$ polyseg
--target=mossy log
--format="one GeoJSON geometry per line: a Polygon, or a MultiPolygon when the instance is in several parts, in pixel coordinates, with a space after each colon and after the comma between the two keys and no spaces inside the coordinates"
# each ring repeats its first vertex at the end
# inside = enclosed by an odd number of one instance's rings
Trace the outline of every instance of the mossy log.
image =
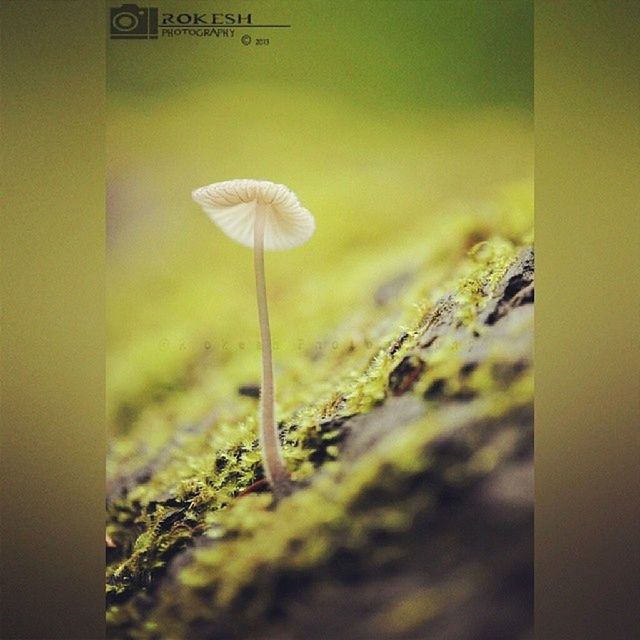
{"type": "MultiPolygon", "coordinates": [[[[284,449],[298,489],[276,504],[264,482],[253,419],[221,425],[214,406],[210,416],[194,424],[171,423],[161,444],[149,447],[143,431],[131,433],[126,448],[112,452],[107,503],[107,563],[108,637],[120,639],[417,640],[427,638],[507,640],[532,639],[533,593],[533,249],[522,241],[494,236],[475,239],[444,269],[436,287],[416,268],[380,285],[370,305],[379,339],[353,344],[353,331],[344,343],[332,336],[304,355],[309,367],[321,367],[328,382],[313,403],[303,403],[284,414],[280,425],[284,449]],[[367,353],[359,368],[352,363],[353,352],[367,353]]],[[[238,392],[254,403],[255,388],[248,381],[238,392]]]]}

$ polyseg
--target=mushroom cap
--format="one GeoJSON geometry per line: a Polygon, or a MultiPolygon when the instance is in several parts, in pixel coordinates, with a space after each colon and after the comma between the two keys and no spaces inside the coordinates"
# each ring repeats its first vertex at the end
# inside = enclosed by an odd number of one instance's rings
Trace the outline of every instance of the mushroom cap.
{"type": "Polygon", "coordinates": [[[206,214],[230,237],[241,244],[250,247],[254,247],[254,224],[259,207],[265,214],[264,243],[265,250],[285,250],[305,243],[315,231],[315,222],[311,213],[301,205],[296,195],[284,185],[266,181],[247,179],[239,179],[214,183],[192,191],[192,199],[201,205],[206,214]]]}

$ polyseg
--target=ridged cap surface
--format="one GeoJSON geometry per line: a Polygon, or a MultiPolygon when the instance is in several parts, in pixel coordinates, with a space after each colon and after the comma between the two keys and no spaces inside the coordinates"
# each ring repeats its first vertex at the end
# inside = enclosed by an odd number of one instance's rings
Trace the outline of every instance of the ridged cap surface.
{"type": "Polygon", "coordinates": [[[284,185],[267,181],[248,179],[239,179],[214,183],[192,191],[192,199],[201,205],[206,214],[230,237],[241,244],[250,247],[254,247],[254,224],[259,206],[265,213],[264,250],[283,250],[303,244],[311,237],[315,230],[315,221],[313,215],[301,205],[296,195],[284,185]]]}

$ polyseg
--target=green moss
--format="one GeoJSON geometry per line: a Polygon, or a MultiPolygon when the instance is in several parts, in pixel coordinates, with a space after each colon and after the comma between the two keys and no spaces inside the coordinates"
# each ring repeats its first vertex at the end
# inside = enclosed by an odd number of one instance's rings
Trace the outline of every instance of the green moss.
{"type": "MultiPolygon", "coordinates": [[[[207,535],[224,543],[196,550],[189,565],[179,573],[178,580],[184,588],[172,591],[158,607],[156,622],[163,628],[174,628],[175,637],[183,637],[191,619],[214,619],[222,612],[242,609],[245,621],[264,616],[272,605],[273,588],[267,585],[284,572],[299,574],[312,571],[319,572],[332,561],[337,548],[359,550],[366,549],[372,566],[384,565],[393,549],[371,547],[373,532],[384,530],[387,534],[409,530],[416,514],[429,506],[422,495],[418,501],[403,495],[399,487],[430,468],[433,463],[426,453],[428,444],[442,428],[436,419],[426,418],[403,430],[402,437],[389,439],[385,445],[365,456],[347,472],[338,464],[325,470],[310,489],[299,492],[272,511],[270,496],[248,496],[237,502],[233,508],[210,513],[206,518],[207,535]],[[181,611],[182,623],[167,614],[176,607],[181,611]],[[248,597],[250,587],[256,588],[258,596],[248,597]]],[[[452,466],[442,473],[442,480],[453,486],[463,486],[488,473],[499,463],[501,450],[512,446],[508,436],[476,451],[467,464],[452,466]]],[[[384,624],[397,625],[400,611],[412,603],[403,603],[389,611],[384,624]]],[[[437,606],[437,599],[431,599],[428,608],[420,607],[423,616],[437,606]]],[[[407,625],[412,621],[400,616],[407,625]]]]}

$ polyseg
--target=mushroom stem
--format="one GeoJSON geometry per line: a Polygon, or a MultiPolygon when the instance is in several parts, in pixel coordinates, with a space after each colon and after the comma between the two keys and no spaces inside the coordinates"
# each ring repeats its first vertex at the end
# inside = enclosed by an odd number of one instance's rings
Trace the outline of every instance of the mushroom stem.
{"type": "Polygon", "coordinates": [[[254,228],[254,261],[261,341],[262,361],[262,378],[260,398],[261,414],[260,439],[264,460],[265,475],[273,490],[276,497],[286,494],[290,479],[290,475],[285,466],[275,420],[274,397],[274,384],[271,337],[269,322],[266,291],[264,260],[264,233],[266,216],[262,204],[258,203],[254,228]]]}

